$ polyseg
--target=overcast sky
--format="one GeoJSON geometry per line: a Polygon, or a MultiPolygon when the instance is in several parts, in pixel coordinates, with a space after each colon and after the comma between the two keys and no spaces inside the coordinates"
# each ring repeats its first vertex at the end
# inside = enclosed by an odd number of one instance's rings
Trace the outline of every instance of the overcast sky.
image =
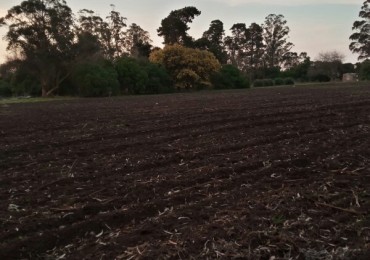
{"type": "MultiPolygon", "coordinates": [[[[352,54],[348,48],[350,43],[349,38],[352,32],[352,24],[357,19],[363,0],[112,0],[108,1],[102,0],[67,0],[67,3],[76,14],[78,10],[85,8],[93,10],[103,17],[107,15],[111,9],[110,4],[114,4],[116,10],[128,19],[128,23],[136,23],[150,33],[154,45],[161,46],[162,39],[157,36],[156,30],[160,25],[161,20],[167,16],[171,10],[179,9],[188,6],[195,6],[202,12],[190,26],[189,34],[195,38],[199,38],[205,30],[207,30],[211,21],[218,19],[224,23],[227,34],[234,23],[246,23],[248,27],[252,22],[262,24],[266,16],[273,13],[284,15],[291,30],[290,35],[290,40],[295,46],[293,51],[300,52],[306,51],[312,59],[316,58],[319,52],[336,50],[345,55],[345,62],[356,62],[357,56],[352,54]]],[[[0,0],[0,16],[4,16],[9,8],[22,2],[17,0],[0,0]]],[[[4,61],[6,53],[6,42],[0,40],[0,63],[4,61]]],[[[2,39],[6,32],[7,28],[0,28],[0,35],[2,39]]]]}

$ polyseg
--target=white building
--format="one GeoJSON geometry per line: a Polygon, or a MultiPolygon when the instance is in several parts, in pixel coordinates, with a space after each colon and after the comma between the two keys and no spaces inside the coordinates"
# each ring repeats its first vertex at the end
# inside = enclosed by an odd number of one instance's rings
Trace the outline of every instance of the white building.
{"type": "Polygon", "coordinates": [[[358,80],[358,74],[356,73],[346,73],[344,74],[343,75],[343,80],[342,78],[343,82],[359,81],[358,80]]]}

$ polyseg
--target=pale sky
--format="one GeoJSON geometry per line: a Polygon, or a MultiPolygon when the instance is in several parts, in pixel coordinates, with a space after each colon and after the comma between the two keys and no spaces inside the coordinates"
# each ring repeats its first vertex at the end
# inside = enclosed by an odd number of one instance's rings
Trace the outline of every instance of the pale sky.
{"type": "MultiPolygon", "coordinates": [[[[93,10],[103,17],[107,16],[111,9],[110,4],[114,4],[116,10],[128,19],[128,24],[136,23],[149,32],[155,46],[161,46],[163,39],[157,36],[156,30],[160,25],[161,20],[167,16],[171,10],[179,9],[188,6],[195,6],[203,13],[190,24],[191,29],[188,33],[195,38],[199,38],[205,30],[207,30],[211,21],[219,18],[224,24],[227,35],[231,26],[236,23],[245,23],[248,27],[253,21],[261,25],[268,14],[280,14],[284,15],[291,30],[289,39],[295,46],[292,50],[299,53],[305,51],[314,60],[320,52],[336,50],[345,55],[345,62],[357,62],[357,56],[352,54],[348,48],[350,43],[349,38],[352,32],[353,21],[357,20],[363,0],[120,0],[65,0],[75,13],[84,8],[93,10]]],[[[4,16],[9,8],[22,2],[21,0],[0,0],[0,16],[4,16]]],[[[6,43],[2,39],[6,33],[7,28],[0,28],[0,63],[5,60],[6,52],[6,43]]]]}

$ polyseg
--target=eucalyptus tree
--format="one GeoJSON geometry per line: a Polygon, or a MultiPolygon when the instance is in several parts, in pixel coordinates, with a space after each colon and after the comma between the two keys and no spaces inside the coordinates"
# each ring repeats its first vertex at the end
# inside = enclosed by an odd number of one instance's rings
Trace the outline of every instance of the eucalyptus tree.
{"type": "Polygon", "coordinates": [[[15,53],[21,58],[23,65],[27,65],[29,72],[40,82],[42,91],[42,96],[48,96],[53,94],[59,87],[62,82],[69,74],[68,65],[73,59],[74,36],[73,27],[74,23],[72,11],[64,0],[26,0],[8,10],[6,16],[1,19],[1,24],[8,27],[8,31],[4,39],[8,42],[7,49],[15,53]]]}
{"type": "Polygon", "coordinates": [[[248,73],[251,81],[253,80],[257,71],[263,67],[262,57],[265,52],[265,46],[263,42],[263,28],[259,25],[253,22],[247,29],[247,40],[245,44],[246,49],[245,53],[246,59],[246,69],[248,73]]]}
{"type": "Polygon", "coordinates": [[[238,69],[243,71],[245,68],[246,45],[247,41],[247,33],[248,35],[247,29],[245,23],[237,23],[232,26],[230,30],[231,30],[231,36],[227,36],[224,41],[228,55],[229,63],[230,63],[238,68],[238,69]]]}
{"type": "Polygon", "coordinates": [[[107,52],[110,59],[121,57],[125,53],[126,47],[125,42],[126,32],[123,30],[127,27],[126,22],[127,19],[125,17],[121,16],[120,12],[116,11],[113,9],[106,18],[108,26],[106,31],[104,30],[103,38],[104,42],[103,42],[107,52]]]}
{"type": "Polygon", "coordinates": [[[228,52],[229,58],[229,62],[248,75],[251,80],[253,79],[255,75],[257,70],[263,67],[262,63],[262,59],[265,49],[264,50],[263,36],[262,34],[263,30],[261,26],[255,23],[253,23],[247,28],[244,23],[237,23],[232,26],[231,31],[231,36],[225,37],[225,44],[228,52]]]}
{"type": "Polygon", "coordinates": [[[139,57],[144,57],[148,58],[150,54],[152,46],[150,36],[148,32],[143,29],[138,25],[134,23],[129,26],[129,28],[126,32],[125,44],[129,54],[132,57],[138,58],[139,57]]]}
{"type": "Polygon", "coordinates": [[[271,15],[267,16],[263,25],[263,35],[265,46],[265,53],[264,57],[266,64],[265,66],[268,68],[280,68],[283,63],[286,56],[290,51],[294,45],[288,41],[289,35],[290,30],[285,19],[283,15],[269,14],[271,15]]]}
{"type": "Polygon", "coordinates": [[[78,20],[77,31],[81,34],[90,34],[94,36],[98,40],[103,51],[104,56],[109,60],[113,60],[124,55],[127,51],[125,43],[125,39],[126,35],[125,28],[127,27],[126,22],[126,18],[124,17],[118,12],[113,9],[106,18],[105,20],[94,12],[93,10],[83,9],[78,12],[78,20]]]}
{"type": "Polygon", "coordinates": [[[351,43],[349,47],[352,52],[359,55],[358,60],[362,60],[370,58],[370,0],[366,0],[363,4],[359,13],[360,20],[354,22],[352,29],[355,31],[350,37],[351,43]]]}

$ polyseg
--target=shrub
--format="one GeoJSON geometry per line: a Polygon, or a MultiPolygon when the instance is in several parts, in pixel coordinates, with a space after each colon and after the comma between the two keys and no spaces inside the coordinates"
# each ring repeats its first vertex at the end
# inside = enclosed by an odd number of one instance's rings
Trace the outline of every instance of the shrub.
{"type": "Polygon", "coordinates": [[[157,64],[146,62],[143,66],[143,67],[147,74],[148,78],[147,84],[145,86],[145,93],[149,94],[170,93],[174,91],[173,84],[171,78],[165,69],[161,66],[157,64]]]}
{"type": "Polygon", "coordinates": [[[295,82],[293,78],[288,78],[284,79],[284,85],[295,85],[295,82]]]}
{"type": "Polygon", "coordinates": [[[260,79],[258,79],[254,81],[253,86],[256,87],[263,87],[264,85],[263,81],[264,83],[264,81],[260,79]]]}
{"type": "Polygon", "coordinates": [[[285,80],[281,78],[275,78],[274,81],[274,85],[276,86],[280,86],[285,84],[285,80]]]}
{"type": "Polygon", "coordinates": [[[329,82],[331,79],[328,75],[324,74],[318,74],[311,76],[311,81],[322,82],[329,82]]]}
{"type": "Polygon", "coordinates": [[[216,73],[212,76],[211,80],[212,84],[215,89],[236,89],[249,88],[250,84],[247,78],[243,75],[239,69],[232,65],[224,65],[219,72],[216,73]]]}
{"type": "Polygon", "coordinates": [[[115,64],[115,68],[117,72],[121,91],[122,93],[135,94],[141,94],[145,93],[145,87],[148,82],[148,75],[146,71],[140,66],[138,61],[133,58],[124,57],[117,60],[115,64]]]}
{"type": "Polygon", "coordinates": [[[80,95],[86,97],[97,97],[113,95],[117,95],[119,92],[119,83],[117,79],[117,74],[113,67],[106,63],[107,64],[92,63],[88,64],[79,64],[75,69],[72,76],[72,81],[74,85],[78,87],[80,95]]]}
{"type": "Polygon", "coordinates": [[[271,79],[257,79],[259,80],[255,80],[253,84],[254,87],[265,87],[274,86],[274,81],[271,79]]]}
{"type": "Polygon", "coordinates": [[[3,80],[0,79],[0,97],[8,97],[12,96],[12,92],[11,85],[7,82],[3,80]]]}
{"type": "Polygon", "coordinates": [[[250,84],[249,80],[242,76],[241,77],[234,79],[234,81],[233,88],[240,89],[246,88],[250,88],[250,84]]]}
{"type": "Polygon", "coordinates": [[[149,58],[151,62],[163,65],[171,76],[177,88],[182,89],[195,89],[200,86],[211,86],[211,76],[222,68],[219,62],[211,52],[197,49],[189,48],[176,44],[174,45],[167,45],[163,50],[159,49],[152,52],[149,58]]]}
{"type": "Polygon", "coordinates": [[[72,78],[72,76],[69,77],[68,77],[61,83],[59,88],[57,94],[61,96],[78,96],[79,94],[79,87],[74,85],[75,83],[72,78]]]}
{"type": "Polygon", "coordinates": [[[1,95],[10,95],[9,89],[11,90],[11,94],[15,96],[37,96],[41,95],[41,85],[39,80],[37,76],[33,72],[33,67],[27,62],[22,60],[15,59],[6,62],[0,65],[0,75],[2,76],[0,81],[3,81],[0,84],[6,93],[0,94],[1,95]],[[5,83],[6,87],[3,87],[5,83]]]}
{"type": "Polygon", "coordinates": [[[263,82],[265,83],[263,83],[265,87],[272,86],[274,86],[274,81],[271,79],[264,79],[263,82]]]}
{"type": "Polygon", "coordinates": [[[359,77],[361,80],[370,80],[370,60],[368,60],[364,61],[360,66],[359,77]]]}
{"type": "Polygon", "coordinates": [[[41,85],[38,80],[37,80],[33,77],[31,75],[22,79],[17,77],[18,78],[14,81],[12,90],[14,95],[19,96],[40,96],[41,94],[41,85]]]}

